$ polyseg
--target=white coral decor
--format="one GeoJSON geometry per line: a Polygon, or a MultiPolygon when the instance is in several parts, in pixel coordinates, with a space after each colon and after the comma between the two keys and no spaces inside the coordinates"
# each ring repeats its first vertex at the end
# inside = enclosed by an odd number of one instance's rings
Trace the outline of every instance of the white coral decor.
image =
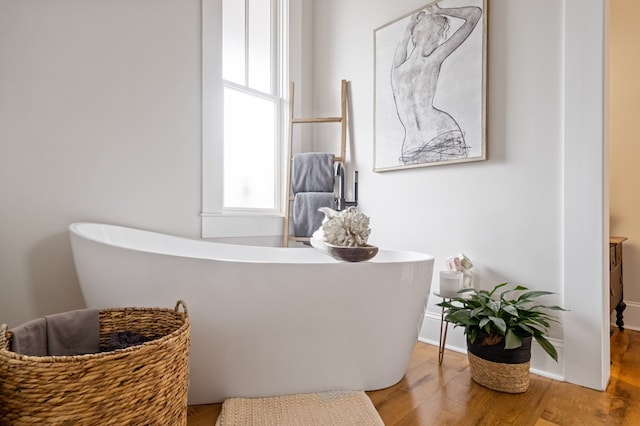
{"type": "Polygon", "coordinates": [[[325,242],[336,246],[349,247],[358,247],[365,246],[371,231],[369,227],[369,217],[361,213],[354,207],[350,207],[345,210],[328,215],[322,227],[325,242]]]}

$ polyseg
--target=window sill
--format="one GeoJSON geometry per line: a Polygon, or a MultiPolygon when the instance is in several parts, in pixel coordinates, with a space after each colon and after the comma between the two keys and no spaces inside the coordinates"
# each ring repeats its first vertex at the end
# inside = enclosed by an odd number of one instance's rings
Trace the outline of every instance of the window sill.
{"type": "Polygon", "coordinates": [[[212,213],[204,212],[201,214],[202,220],[202,238],[250,237],[258,237],[282,235],[284,220],[283,216],[278,214],[268,214],[264,213],[260,214],[222,213],[212,213]]]}

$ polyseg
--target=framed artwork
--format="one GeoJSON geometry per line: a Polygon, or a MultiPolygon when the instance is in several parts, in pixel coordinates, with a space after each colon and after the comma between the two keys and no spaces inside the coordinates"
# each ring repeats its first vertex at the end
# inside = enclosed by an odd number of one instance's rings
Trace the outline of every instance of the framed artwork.
{"type": "Polygon", "coordinates": [[[402,169],[482,160],[486,160],[486,56],[487,0],[436,0],[374,30],[374,172],[402,169]]]}

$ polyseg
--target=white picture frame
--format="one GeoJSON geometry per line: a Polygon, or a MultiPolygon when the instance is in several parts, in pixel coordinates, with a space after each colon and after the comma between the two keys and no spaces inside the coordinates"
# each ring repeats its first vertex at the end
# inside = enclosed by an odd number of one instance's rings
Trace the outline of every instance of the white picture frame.
{"type": "Polygon", "coordinates": [[[374,30],[374,172],[475,161],[486,160],[486,134],[487,0],[435,0],[374,30]]]}

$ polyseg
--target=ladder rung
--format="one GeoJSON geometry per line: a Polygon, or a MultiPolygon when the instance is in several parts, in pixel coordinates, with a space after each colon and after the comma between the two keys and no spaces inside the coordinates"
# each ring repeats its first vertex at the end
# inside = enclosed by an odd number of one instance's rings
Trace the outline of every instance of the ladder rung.
{"type": "Polygon", "coordinates": [[[294,123],[309,123],[338,122],[342,122],[342,117],[327,117],[323,118],[296,118],[292,119],[293,124],[294,123]]]}
{"type": "MultiPolygon", "coordinates": [[[[337,162],[343,162],[346,160],[344,159],[340,156],[335,156],[334,159],[334,163],[337,162]]],[[[294,159],[289,160],[291,161],[294,159]]]]}

